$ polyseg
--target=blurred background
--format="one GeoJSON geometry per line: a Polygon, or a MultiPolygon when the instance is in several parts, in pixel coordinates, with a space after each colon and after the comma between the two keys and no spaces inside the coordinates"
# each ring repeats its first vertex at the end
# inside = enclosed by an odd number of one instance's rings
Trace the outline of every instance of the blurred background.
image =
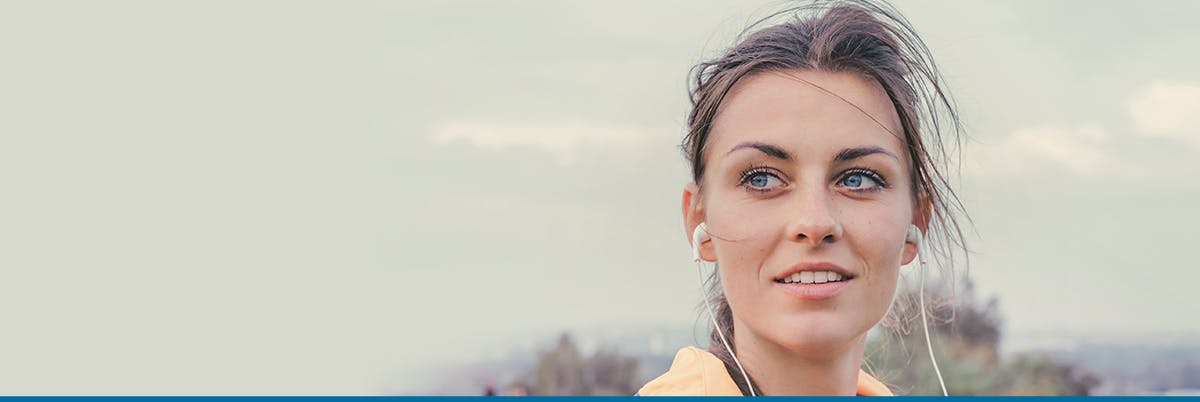
{"type": "MultiPolygon", "coordinates": [[[[678,347],[707,344],[707,328],[678,204],[689,173],[677,147],[687,111],[687,74],[692,65],[721,51],[753,20],[786,6],[785,2],[673,1],[233,1],[169,2],[0,1],[0,394],[242,395],[343,394],[627,394],[665,370],[678,347]]],[[[895,2],[926,40],[960,104],[969,137],[956,185],[973,220],[971,265],[952,306],[956,320],[934,326],[934,344],[952,394],[1186,394],[1200,391],[1200,304],[1194,228],[1200,225],[1200,52],[1199,2],[1178,0],[1131,4],[1113,1],[913,1],[895,2]]],[[[927,394],[937,388],[917,330],[901,336],[885,329],[874,334],[868,356],[873,369],[900,394],[927,394]]]]}

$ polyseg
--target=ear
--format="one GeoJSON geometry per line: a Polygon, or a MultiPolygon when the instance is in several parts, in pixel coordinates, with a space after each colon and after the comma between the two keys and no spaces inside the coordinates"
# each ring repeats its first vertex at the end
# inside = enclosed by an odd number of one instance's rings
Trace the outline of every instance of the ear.
{"type": "MultiPolygon", "coordinates": [[[[699,188],[697,184],[692,181],[685,185],[682,197],[682,207],[683,219],[685,227],[685,237],[691,245],[692,235],[699,224],[706,221],[706,216],[699,192],[699,188]]],[[[717,261],[713,249],[711,239],[699,245],[701,259],[711,262],[717,261]]]]}
{"type": "MultiPolygon", "coordinates": [[[[914,208],[913,219],[911,224],[917,226],[921,234],[921,241],[925,241],[925,235],[928,230],[931,218],[932,205],[926,196],[922,195],[918,202],[918,206],[914,208]]],[[[918,251],[918,245],[913,243],[905,242],[903,247],[901,265],[908,265],[917,257],[918,251]]]]}
{"type": "Polygon", "coordinates": [[[918,245],[916,244],[905,241],[902,249],[901,264],[903,266],[911,264],[916,257],[918,252],[918,245]]]}

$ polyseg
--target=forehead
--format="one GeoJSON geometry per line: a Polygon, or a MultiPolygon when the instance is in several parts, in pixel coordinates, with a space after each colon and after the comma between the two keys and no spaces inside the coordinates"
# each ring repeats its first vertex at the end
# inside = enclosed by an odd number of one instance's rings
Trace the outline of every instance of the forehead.
{"type": "Polygon", "coordinates": [[[720,154],[742,141],[753,140],[774,143],[802,154],[808,151],[834,150],[849,146],[876,145],[891,150],[898,155],[905,155],[903,133],[895,108],[881,85],[874,80],[868,80],[854,73],[811,70],[781,70],[756,73],[743,78],[731,88],[714,118],[707,147],[720,154]]]}

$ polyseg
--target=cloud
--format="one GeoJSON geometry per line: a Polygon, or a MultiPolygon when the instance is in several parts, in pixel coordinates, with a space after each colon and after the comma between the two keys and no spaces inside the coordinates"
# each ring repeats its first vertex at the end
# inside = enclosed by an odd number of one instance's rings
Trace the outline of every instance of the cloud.
{"type": "Polygon", "coordinates": [[[521,123],[449,122],[434,126],[433,144],[441,146],[463,142],[482,149],[501,151],[515,148],[532,149],[548,153],[564,164],[572,164],[584,153],[601,149],[616,150],[634,150],[649,146],[666,145],[680,138],[680,128],[670,125],[630,125],[577,121],[521,123]]]}
{"type": "Polygon", "coordinates": [[[1049,126],[1028,128],[1014,131],[1007,140],[1009,146],[1015,151],[1023,153],[1027,157],[1055,163],[1077,174],[1086,175],[1095,173],[1113,159],[1106,150],[1111,142],[1111,136],[1099,125],[1082,125],[1075,127],[1049,126]]]}
{"type": "Polygon", "coordinates": [[[1140,87],[1126,103],[1133,127],[1129,135],[1114,136],[1103,126],[1093,123],[1073,125],[1049,124],[1027,127],[1012,131],[995,142],[974,144],[967,150],[965,164],[974,176],[993,177],[1020,175],[1052,167],[1056,167],[1080,177],[1112,177],[1141,178],[1150,166],[1165,162],[1145,153],[1137,154],[1138,145],[1146,144],[1148,139],[1157,138],[1186,144],[1200,151],[1200,83],[1180,82],[1154,82],[1140,87]],[[1131,157],[1139,161],[1130,162],[1131,157]]]}
{"type": "Polygon", "coordinates": [[[1138,133],[1151,137],[1167,138],[1187,143],[1200,150],[1200,83],[1174,82],[1156,82],[1143,87],[1128,101],[1128,110],[1138,133]]]}
{"type": "Polygon", "coordinates": [[[1115,174],[1125,176],[1136,174],[1136,170],[1120,161],[1114,154],[1113,137],[1099,124],[1081,124],[1077,125],[1044,125],[1018,129],[1003,137],[999,142],[987,144],[975,144],[967,151],[967,165],[975,175],[993,177],[1020,174],[1032,170],[1052,166],[1060,168],[1081,177],[1097,177],[1115,174]]]}

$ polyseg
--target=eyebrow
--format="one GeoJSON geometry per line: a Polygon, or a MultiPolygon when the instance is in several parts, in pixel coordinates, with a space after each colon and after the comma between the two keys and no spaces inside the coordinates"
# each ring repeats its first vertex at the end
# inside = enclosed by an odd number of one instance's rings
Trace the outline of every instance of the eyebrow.
{"type": "MultiPolygon", "coordinates": [[[[843,149],[833,159],[834,163],[842,163],[875,154],[883,154],[889,156],[894,159],[899,160],[898,156],[887,150],[877,146],[868,146],[843,149]]],[[[756,149],[770,156],[784,161],[788,161],[792,159],[791,154],[779,147],[771,144],[753,141],[749,141],[740,143],[729,150],[726,154],[727,155],[741,149],[756,149]]]]}
{"type": "Polygon", "coordinates": [[[750,141],[740,143],[729,150],[726,154],[726,156],[738,150],[747,148],[752,149],[756,149],[768,155],[778,159],[786,161],[791,160],[791,155],[780,147],[770,144],[759,142],[750,141]]]}
{"type": "Polygon", "coordinates": [[[856,159],[875,154],[883,154],[899,161],[899,158],[891,152],[877,146],[871,146],[869,147],[864,147],[848,148],[843,150],[836,155],[834,159],[834,163],[840,163],[856,159]]]}

